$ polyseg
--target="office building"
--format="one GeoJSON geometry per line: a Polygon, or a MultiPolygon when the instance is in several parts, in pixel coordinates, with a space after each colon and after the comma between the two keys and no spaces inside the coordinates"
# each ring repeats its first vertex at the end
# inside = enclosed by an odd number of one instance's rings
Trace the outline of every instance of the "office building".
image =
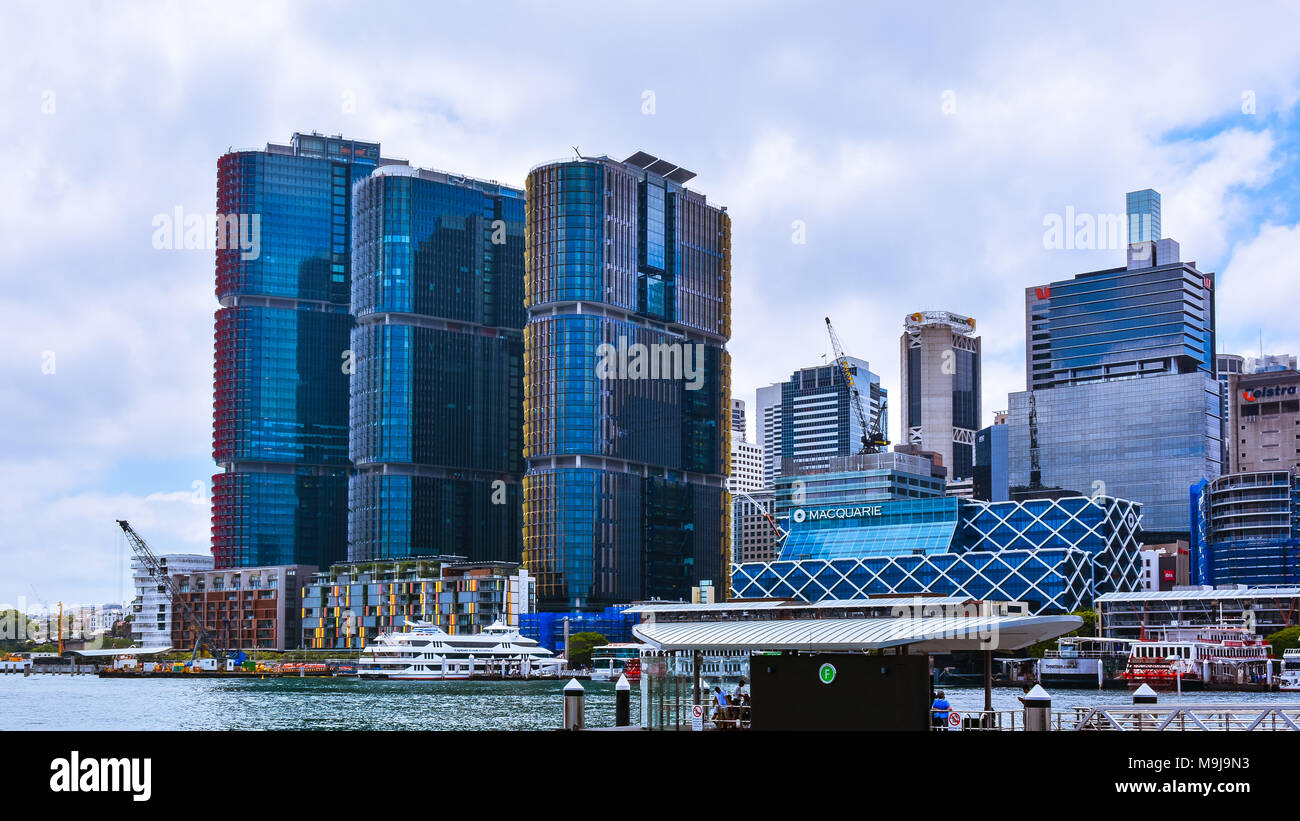
{"type": "Polygon", "coordinates": [[[1297,371],[1297,357],[1293,355],[1284,355],[1280,354],[1270,355],[1262,355],[1258,357],[1246,357],[1245,366],[1242,372],[1250,374],[1258,374],[1279,371],[1297,371]]]}
{"type": "Polygon", "coordinates": [[[731,429],[732,441],[748,441],[746,422],[745,404],[744,400],[738,399],[732,399],[731,408],[731,429]]]}
{"type": "MultiPolygon", "coordinates": [[[[868,430],[882,412],[888,393],[880,384],[879,376],[871,372],[866,361],[846,356],[848,370],[853,379],[853,386],[849,385],[840,366],[836,364],[811,367],[794,372],[789,380],[781,384],[780,438],[781,458],[779,473],[786,474],[802,469],[824,468],[832,458],[860,453],[866,431],[859,417],[856,402],[860,397],[868,430]]],[[[887,415],[881,419],[882,430],[887,423],[887,415]]]]}
{"type": "MultiPolygon", "coordinates": [[[[1047,486],[1087,494],[1102,493],[1142,503],[1144,528],[1158,542],[1189,538],[1186,488],[1202,478],[1219,476],[1221,468],[1221,398],[1214,358],[1214,276],[1180,260],[1177,243],[1155,233],[1144,251],[1130,246],[1129,266],[1086,273],[1026,290],[1027,391],[1010,394],[1009,444],[1010,482],[1013,487],[1047,486]]],[[[1137,224],[1158,226],[1158,198],[1141,197],[1137,224]]]]}
{"type": "Polygon", "coordinates": [[[524,451],[528,466],[524,481],[524,561],[536,581],[540,607],[573,612],[655,597],[683,601],[700,580],[725,578],[724,557],[730,546],[730,508],[725,487],[731,431],[730,360],[725,346],[730,334],[730,217],[699,193],[683,187],[693,173],[640,151],[621,162],[605,157],[585,157],[537,166],[527,177],[527,212],[524,451]]]}
{"type": "Polygon", "coordinates": [[[1098,597],[1096,604],[1099,634],[1106,637],[1138,639],[1166,627],[1214,627],[1225,622],[1242,624],[1259,636],[1266,637],[1295,624],[1295,614],[1300,611],[1300,586],[1247,587],[1241,584],[1223,587],[1195,586],[1165,591],[1110,592],[1098,597]]]}
{"type": "MultiPolygon", "coordinates": [[[[166,647],[172,645],[173,603],[164,586],[160,584],[136,558],[132,560],[132,575],[135,597],[131,604],[132,620],[131,629],[133,641],[143,647],[166,647]]],[[[161,566],[170,574],[186,574],[211,570],[215,564],[212,555],[178,554],[165,554],[157,557],[161,566]]]]}
{"type": "Polygon", "coordinates": [[[223,470],[212,478],[212,549],[217,568],[302,564],[323,565],[345,558],[347,551],[348,396],[347,353],[350,347],[351,186],[381,163],[379,144],[298,132],[288,145],[268,144],[264,151],[231,151],[217,163],[217,209],[221,215],[216,254],[216,295],[222,307],[216,312],[213,459],[223,470]]]}
{"type": "Polygon", "coordinates": [[[781,469],[781,383],[777,382],[767,386],[758,388],[756,392],[757,415],[756,424],[756,439],[763,448],[763,486],[770,488],[781,469]]]}
{"type": "Polygon", "coordinates": [[[975,438],[975,457],[972,499],[996,502],[1009,500],[1009,429],[1006,423],[1007,414],[1000,414],[995,417],[995,423],[977,432],[975,438]]]}
{"type": "Polygon", "coordinates": [[[733,439],[731,453],[730,487],[752,492],[763,488],[763,448],[759,445],[743,441],[737,441],[733,439]]]}
{"type": "Polygon", "coordinates": [[[777,561],[739,564],[732,574],[733,598],[790,598],[808,601],[890,595],[933,594],[1026,602],[1033,614],[1070,612],[1089,606],[1097,595],[1111,591],[1133,591],[1139,586],[1140,505],[1108,497],[1080,497],[987,503],[942,496],[928,499],[797,508],[790,515],[790,531],[777,561]]]}
{"type": "Polygon", "coordinates": [[[628,612],[630,604],[606,606],[598,611],[568,613],[549,611],[542,611],[521,615],[520,620],[520,633],[525,637],[536,641],[543,647],[557,654],[563,654],[567,648],[567,637],[585,632],[601,634],[611,643],[627,643],[639,641],[632,635],[632,627],[639,622],[639,616],[628,612]]]}
{"type": "Polygon", "coordinates": [[[871,502],[941,497],[946,493],[945,471],[923,455],[893,452],[832,457],[825,465],[798,467],[794,472],[777,477],[775,485],[775,515],[782,520],[789,517],[794,509],[807,506],[848,505],[871,502]]]}
{"type": "Polygon", "coordinates": [[[1229,434],[1230,430],[1230,407],[1232,393],[1229,384],[1229,377],[1247,372],[1245,358],[1239,355],[1227,354],[1218,354],[1215,358],[1216,377],[1220,387],[1221,402],[1220,406],[1221,428],[1221,459],[1223,472],[1231,472],[1230,455],[1232,438],[1229,434]]]}
{"type": "Polygon", "coordinates": [[[940,454],[942,463],[948,468],[948,479],[959,481],[971,479],[974,469],[974,437],[981,420],[981,340],[974,334],[975,320],[942,310],[908,314],[900,341],[902,439],[907,444],[940,454]]]}
{"type": "Polygon", "coordinates": [[[349,478],[348,560],[352,562],[399,559],[451,553],[477,561],[519,561],[522,553],[523,300],[524,202],[523,191],[447,173],[387,164],[353,186],[352,354],[354,358],[350,402],[350,456],[356,468],[349,478]]]}
{"type": "Polygon", "coordinates": [[[1188,541],[1181,540],[1168,544],[1145,544],[1140,552],[1140,585],[1143,592],[1166,591],[1190,584],[1191,579],[1190,566],[1190,550],[1188,541]]]}
{"type": "MultiPolygon", "coordinates": [[[[177,590],[174,608],[184,601],[193,609],[220,648],[230,650],[277,650],[298,649],[301,645],[302,584],[317,570],[313,565],[288,565],[172,573],[177,590]]],[[[174,619],[169,644],[179,650],[193,650],[198,634],[191,624],[182,619],[174,619]]]]}
{"type": "Polygon", "coordinates": [[[518,628],[522,616],[535,610],[535,587],[529,573],[515,562],[470,562],[461,557],[446,555],[434,558],[357,563],[340,563],[310,578],[303,590],[302,647],[314,649],[362,648],[379,633],[405,630],[406,621],[427,621],[454,635],[479,633],[497,621],[518,628]]]}
{"type": "Polygon", "coordinates": [[[779,553],[780,539],[775,518],[775,492],[769,489],[752,492],[747,496],[733,495],[733,544],[731,561],[736,564],[774,560],[779,553]]]}
{"type": "Polygon", "coordinates": [[[1191,488],[1192,516],[1191,560],[1196,583],[1212,585],[1255,585],[1300,584],[1300,469],[1291,467],[1276,470],[1234,473],[1198,483],[1191,488]]]}
{"type": "Polygon", "coordinates": [[[1228,378],[1228,415],[1225,427],[1228,435],[1228,461],[1225,471],[1229,473],[1250,473],[1262,471],[1284,471],[1300,466],[1300,372],[1293,370],[1274,370],[1248,374],[1231,374],[1228,378]]]}

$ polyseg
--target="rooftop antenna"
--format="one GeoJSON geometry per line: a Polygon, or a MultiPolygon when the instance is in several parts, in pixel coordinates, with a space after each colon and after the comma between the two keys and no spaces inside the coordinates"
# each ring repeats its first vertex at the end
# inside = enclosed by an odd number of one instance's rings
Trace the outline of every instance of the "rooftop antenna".
{"type": "Polygon", "coordinates": [[[583,157],[581,154],[578,146],[574,145],[572,147],[574,151],[577,158],[581,160],[583,157]]]}

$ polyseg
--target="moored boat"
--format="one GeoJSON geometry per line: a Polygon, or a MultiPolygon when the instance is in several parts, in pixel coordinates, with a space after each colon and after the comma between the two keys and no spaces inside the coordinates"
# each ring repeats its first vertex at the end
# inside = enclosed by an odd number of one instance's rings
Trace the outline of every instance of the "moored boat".
{"type": "Polygon", "coordinates": [[[407,622],[408,630],[382,634],[366,647],[357,662],[356,670],[358,677],[400,680],[449,680],[557,677],[564,662],[533,640],[522,636],[519,631],[498,621],[476,634],[450,634],[430,622],[407,622]]]}
{"type": "Polygon", "coordinates": [[[1144,636],[1133,644],[1123,677],[1131,690],[1146,684],[1157,690],[1193,690],[1204,689],[1227,690],[1270,690],[1277,682],[1273,679],[1271,647],[1244,627],[1221,625],[1210,627],[1172,627],[1157,631],[1154,638],[1144,636]]]}
{"type": "Polygon", "coordinates": [[[1124,672],[1135,640],[1101,637],[1070,636],[1059,639],[1057,650],[1046,651],[1038,666],[1039,683],[1046,688],[1084,688],[1099,689],[1125,686],[1124,672]]]}

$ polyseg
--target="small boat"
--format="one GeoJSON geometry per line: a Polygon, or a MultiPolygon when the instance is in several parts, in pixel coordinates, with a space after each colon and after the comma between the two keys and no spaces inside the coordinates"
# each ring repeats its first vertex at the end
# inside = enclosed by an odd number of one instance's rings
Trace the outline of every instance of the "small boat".
{"type": "Polygon", "coordinates": [[[1122,676],[1131,654],[1131,647],[1135,640],[1117,638],[1071,636],[1059,638],[1057,649],[1046,651],[1038,666],[1039,683],[1046,688],[1079,688],[1102,689],[1109,687],[1125,687],[1125,681],[1122,676]]]}
{"type": "Polygon", "coordinates": [[[1279,690],[1287,692],[1300,692],[1300,649],[1289,649],[1284,652],[1281,672],[1278,680],[1279,690]]]}
{"type": "Polygon", "coordinates": [[[564,662],[533,640],[522,636],[518,630],[498,621],[476,634],[450,634],[430,622],[407,622],[408,630],[381,634],[365,649],[355,665],[358,678],[401,680],[453,680],[557,677],[564,662]]]}
{"type": "Polygon", "coordinates": [[[639,682],[641,675],[641,654],[645,646],[639,643],[611,643],[592,649],[591,681],[615,681],[622,675],[626,676],[630,683],[639,682]]]}
{"type": "Polygon", "coordinates": [[[1209,627],[1170,627],[1157,631],[1155,638],[1141,638],[1133,643],[1123,677],[1131,690],[1146,684],[1156,690],[1270,690],[1274,684],[1271,674],[1272,657],[1270,646],[1248,629],[1231,624],[1209,627]]]}

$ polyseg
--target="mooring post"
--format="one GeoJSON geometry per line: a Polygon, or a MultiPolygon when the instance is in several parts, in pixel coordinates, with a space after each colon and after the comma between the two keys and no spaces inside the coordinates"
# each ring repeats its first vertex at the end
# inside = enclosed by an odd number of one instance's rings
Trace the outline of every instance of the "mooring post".
{"type": "Polygon", "coordinates": [[[616,705],[616,726],[622,727],[630,725],[630,699],[631,687],[625,675],[621,675],[615,687],[616,705]]]}
{"type": "Polygon", "coordinates": [[[576,678],[572,678],[563,690],[564,700],[563,727],[567,730],[581,730],[584,726],[584,713],[585,691],[583,687],[576,678]]]}

